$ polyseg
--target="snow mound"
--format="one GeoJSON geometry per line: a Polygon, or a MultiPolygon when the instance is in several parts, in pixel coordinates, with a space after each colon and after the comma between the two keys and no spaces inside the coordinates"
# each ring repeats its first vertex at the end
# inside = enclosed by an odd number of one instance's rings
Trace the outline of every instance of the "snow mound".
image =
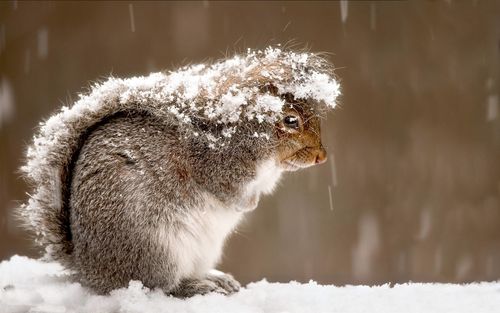
{"type": "Polygon", "coordinates": [[[388,312],[416,312],[420,313],[437,312],[463,312],[480,313],[497,312],[500,305],[500,282],[492,283],[478,283],[465,285],[443,284],[405,284],[392,286],[386,285],[373,287],[365,286],[349,286],[341,287],[320,285],[312,281],[306,284],[294,282],[286,284],[263,281],[252,283],[238,293],[231,296],[211,294],[183,300],[164,295],[160,290],[148,290],[138,281],[131,281],[129,287],[113,291],[109,296],[97,296],[77,283],[68,282],[65,270],[58,263],[48,263],[15,255],[11,259],[0,263],[0,313],[26,312],[49,313],[62,312],[90,312],[94,313],[119,312],[156,312],[192,312],[216,313],[229,312],[233,313],[246,312],[309,312],[313,313],[330,312],[388,312]]]}

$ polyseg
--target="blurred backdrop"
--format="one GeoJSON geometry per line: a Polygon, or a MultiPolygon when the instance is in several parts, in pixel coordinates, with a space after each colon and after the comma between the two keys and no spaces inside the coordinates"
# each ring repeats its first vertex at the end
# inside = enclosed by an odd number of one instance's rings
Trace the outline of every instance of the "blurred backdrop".
{"type": "Polygon", "coordinates": [[[72,102],[92,81],[112,75],[123,77],[176,68],[181,65],[223,57],[226,53],[291,41],[315,51],[328,52],[344,87],[339,107],[329,115],[323,126],[324,141],[329,152],[328,164],[285,176],[275,195],[264,198],[228,242],[221,268],[232,273],[244,283],[266,277],[270,281],[316,280],[322,283],[349,284],[419,281],[460,282],[500,279],[500,1],[449,1],[331,2],[211,2],[0,2],[0,261],[16,254],[35,256],[40,255],[12,216],[13,209],[25,198],[26,187],[16,171],[36,125],[63,104],[72,102]]]}

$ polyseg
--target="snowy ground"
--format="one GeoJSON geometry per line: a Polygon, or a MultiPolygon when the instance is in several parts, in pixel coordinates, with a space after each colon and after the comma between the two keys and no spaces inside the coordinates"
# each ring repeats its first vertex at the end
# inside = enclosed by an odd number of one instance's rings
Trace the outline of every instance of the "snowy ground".
{"type": "Polygon", "coordinates": [[[238,293],[228,297],[217,294],[197,296],[187,300],[182,300],[166,296],[159,291],[151,291],[142,287],[141,282],[131,282],[128,288],[114,291],[110,296],[96,296],[78,284],[67,282],[63,271],[59,265],[54,263],[45,263],[24,257],[15,256],[8,260],[0,263],[0,312],[51,312],[90,312],[94,313],[117,312],[205,312],[229,312],[233,313],[246,312],[309,312],[313,313],[330,312],[385,312],[416,312],[420,313],[435,312],[466,312],[477,313],[500,312],[500,282],[463,285],[441,284],[407,284],[390,287],[386,285],[374,287],[362,286],[352,286],[340,287],[319,285],[313,282],[302,284],[292,282],[287,284],[271,283],[264,281],[250,284],[238,293]]]}

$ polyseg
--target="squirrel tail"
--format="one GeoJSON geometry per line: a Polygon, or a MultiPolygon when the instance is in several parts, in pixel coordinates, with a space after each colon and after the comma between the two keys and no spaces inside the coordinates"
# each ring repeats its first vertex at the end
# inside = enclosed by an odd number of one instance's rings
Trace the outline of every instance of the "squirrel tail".
{"type": "Polygon", "coordinates": [[[25,164],[21,167],[21,171],[31,190],[28,200],[19,208],[17,213],[24,225],[36,235],[36,242],[45,248],[45,258],[59,261],[64,264],[70,264],[73,247],[70,223],[69,198],[72,170],[73,165],[85,140],[94,127],[118,113],[125,112],[141,112],[154,115],[163,115],[161,106],[158,101],[142,101],[125,96],[138,88],[151,89],[166,77],[163,73],[155,73],[143,80],[144,84],[137,86],[133,81],[111,78],[102,84],[94,86],[88,95],[82,96],[71,108],[63,107],[60,111],[41,124],[39,129],[27,151],[25,164]]]}

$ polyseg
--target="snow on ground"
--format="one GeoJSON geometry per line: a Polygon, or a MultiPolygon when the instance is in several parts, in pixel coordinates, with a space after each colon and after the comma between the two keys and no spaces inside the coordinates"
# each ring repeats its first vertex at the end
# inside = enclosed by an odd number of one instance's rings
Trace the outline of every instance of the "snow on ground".
{"type": "Polygon", "coordinates": [[[20,256],[14,256],[10,259],[0,263],[0,313],[31,312],[35,313],[80,312],[102,313],[109,312],[167,312],[171,313],[182,312],[196,313],[225,312],[237,313],[244,312],[278,312],[282,313],[305,312],[317,313],[326,312],[382,312],[386,313],[395,312],[441,313],[450,312],[458,313],[463,312],[480,313],[499,312],[500,304],[500,282],[470,284],[466,285],[440,284],[422,284],[416,283],[391,286],[387,285],[373,287],[365,286],[351,286],[339,287],[311,282],[304,284],[293,282],[286,284],[263,281],[252,283],[238,293],[228,297],[218,294],[199,296],[184,300],[166,296],[157,290],[152,291],[144,288],[140,282],[131,282],[128,288],[116,290],[108,296],[97,296],[78,284],[68,282],[64,270],[56,263],[47,263],[20,256]]]}

